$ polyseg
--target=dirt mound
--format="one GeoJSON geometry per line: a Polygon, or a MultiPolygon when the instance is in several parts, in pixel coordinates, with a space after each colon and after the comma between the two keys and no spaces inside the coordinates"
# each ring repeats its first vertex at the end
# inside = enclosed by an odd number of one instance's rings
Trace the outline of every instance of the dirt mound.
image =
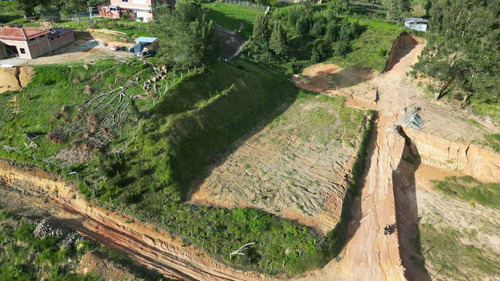
{"type": "Polygon", "coordinates": [[[347,184],[358,140],[358,133],[362,131],[362,113],[354,110],[340,112],[349,116],[350,125],[341,118],[335,104],[312,97],[304,100],[299,99],[272,123],[252,136],[242,139],[235,144],[228,154],[222,156],[214,166],[210,175],[192,195],[190,203],[194,204],[213,205],[229,208],[246,207],[261,209],[273,214],[313,227],[320,233],[325,234],[333,228],[339,219],[347,184]]]}
{"type": "Polygon", "coordinates": [[[11,91],[17,91],[24,87],[28,85],[34,75],[34,69],[30,67],[14,67],[12,68],[0,68],[0,94],[4,92],[11,91]]]}
{"type": "Polygon", "coordinates": [[[0,93],[1,93],[9,91],[16,91],[20,90],[21,86],[19,81],[18,78],[19,72],[18,68],[0,68],[0,93]]]}
{"type": "Polygon", "coordinates": [[[19,80],[21,87],[25,87],[30,83],[33,78],[35,74],[35,72],[33,68],[32,67],[28,67],[24,66],[26,67],[20,67],[19,78],[19,80]]]}
{"type": "Polygon", "coordinates": [[[408,135],[417,147],[422,163],[433,166],[458,171],[471,176],[484,182],[500,182],[500,154],[494,152],[490,150],[479,147],[472,144],[466,145],[450,141],[436,136],[413,130],[407,130],[408,135]]]}

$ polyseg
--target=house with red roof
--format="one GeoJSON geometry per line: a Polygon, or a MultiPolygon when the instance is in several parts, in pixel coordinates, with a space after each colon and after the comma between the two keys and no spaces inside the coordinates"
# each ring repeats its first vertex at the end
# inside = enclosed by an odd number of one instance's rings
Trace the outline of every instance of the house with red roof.
{"type": "Polygon", "coordinates": [[[146,22],[153,21],[153,15],[154,5],[169,5],[172,9],[175,5],[175,0],[110,0],[109,2],[98,6],[99,15],[103,17],[107,17],[112,18],[119,19],[124,15],[127,19],[136,20],[140,20],[146,22]]]}
{"type": "Polygon", "coordinates": [[[74,34],[72,29],[60,28],[43,29],[25,28],[5,26],[0,27],[0,59],[14,56],[18,57],[31,59],[52,53],[52,51],[75,41],[74,34]]]}

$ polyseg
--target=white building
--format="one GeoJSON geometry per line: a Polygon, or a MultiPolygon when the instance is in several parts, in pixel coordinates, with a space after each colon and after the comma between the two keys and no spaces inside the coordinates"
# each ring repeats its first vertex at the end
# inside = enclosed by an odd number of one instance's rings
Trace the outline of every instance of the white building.
{"type": "Polygon", "coordinates": [[[411,29],[420,31],[425,32],[427,31],[428,25],[428,20],[420,18],[406,18],[405,21],[404,26],[411,29]]]}

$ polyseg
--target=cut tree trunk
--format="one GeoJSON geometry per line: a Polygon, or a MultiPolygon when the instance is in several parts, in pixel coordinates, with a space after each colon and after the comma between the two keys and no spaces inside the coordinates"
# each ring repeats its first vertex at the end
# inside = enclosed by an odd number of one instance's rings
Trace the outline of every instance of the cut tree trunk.
{"type": "Polygon", "coordinates": [[[452,75],[451,77],[450,75],[443,84],[441,88],[435,95],[435,99],[436,101],[440,99],[451,83],[453,79],[452,75]]]}

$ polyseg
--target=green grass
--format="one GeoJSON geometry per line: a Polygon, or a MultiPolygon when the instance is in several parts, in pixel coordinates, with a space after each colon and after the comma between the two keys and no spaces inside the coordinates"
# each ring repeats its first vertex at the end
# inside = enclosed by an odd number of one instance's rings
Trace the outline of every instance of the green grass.
{"type": "Polygon", "coordinates": [[[483,116],[489,116],[496,124],[500,124],[500,105],[498,104],[485,103],[477,102],[473,102],[471,106],[475,109],[474,110],[478,115],[483,116]]]}
{"type": "Polygon", "coordinates": [[[243,21],[244,27],[241,33],[248,38],[252,35],[253,29],[253,23],[257,15],[264,12],[261,10],[253,9],[238,5],[227,4],[215,2],[210,3],[205,3],[201,5],[209,9],[208,15],[211,20],[215,23],[231,30],[239,30],[240,25],[243,21]]]}
{"type": "Polygon", "coordinates": [[[488,253],[471,245],[464,244],[461,239],[463,234],[451,227],[436,227],[430,224],[419,224],[420,240],[426,264],[430,264],[436,274],[439,270],[438,280],[442,277],[446,277],[446,280],[486,280],[495,276],[499,276],[500,272],[498,265],[498,256],[493,252],[488,249],[488,253]]]}
{"type": "MultiPolygon", "coordinates": [[[[85,31],[89,28],[96,29],[105,29],[122,32],[126,34],[130,38],[136,38],[142,36],[152,36],[152,34],[149,30],[149,23],[140,22],[128,20],[115,19],[103,18],[94,18],[95,22],[91,23],[87,21],[63,20],[52,25],[59,27],[72,28],[78,31],[85,31]]],[[[26,20],[23,18],[18,18],[7,23],[13,25],[21,25],[25,27],[41,27],[40,21],[36,21],[26,20]]]]}
{"type": "MultiPolygon", "coordinates": [[[[256,210],[248,209],[229,210],[209,207],[196,207],[185,204],[184,199],[192,181],[200,175],[212,157],[224,151],[231,143],[258,123],[267,113],[288,100],[294,98],[298,91],[291,82],[279,73],[267,68],[240,61],[231,65],[216,63],[199,74],[185,79],[170,90],[152,111],[151,117],[146,120],[128,149],[122,160],[105,158],[95,166],[95,171],[104,166],[103,176],[89,180],[96,183],[107,182],[98,186],[97,196],[104,202],[111,200],[117,204],[124,203],[128,210],[136,210],[135,215],[140,219],[150,218],[174,235],[183,239],[186,245],[193,244],[201,247],[214,256],[239,268],[256,270],[272,274],[293,274],[323,263],[321,248],[318,236],[310,229],[256,210]],[[250,247],[246,256],[239,256],[229,259],[229,254],[247,242],[256,242],[255,246],[250,247]],[[290,255],[282,256],[288,247],[291,251],[290,255]]],[[[87,169],[86,173],[95,173],[87,169]]]]}
{"type": "MultiPolygon", "coordinates": [[[[0,151],[6,152],[1,148],[7,146],[14,148],[17,154],[45,159],[56,154],[63,148],[69,147],[72,140],[79,138],[79,132],[68,132],[69,141],[62,144],[54,144],[44,134],[35,140],[37,147],[29,148],[25,145],[27,141],[22,131],[47,133],[53,130],[64,130],[77,120],[79,115],[75,106],[69,114],[56,117],[64,105],[71,105],[82,101],[93,96],[85,93],[86,85],[90,85],[94,90],[94,96],[122,86],[125,81],[135,78],[138,72],[143,73],[142,77],[149,77],[153,75],[152,70],[145,68],[141,62],[132,61],[129,65],[111,60],[103,60],[88,66],[88,70],[84,69],[81,64],[65,65],[56,65],[34,66],[35,76],[28,86],[17,92],[6,92],[0,96],[0,151]]],[[[135,95],[143,93],[141,85],[135,84],[123,92],[128,95],[135,95]]],[[[152,107],[152,100],[146,99],[138,102],[138,106],[142,111],[152,107]]],[[[124,128],[125,132],[135,129],[129,124],[124,128]]]]}
{"type": "Polygon", "coordinates": [[[373,69],[380,71],[384,70],[387,59],[393,44],[399,34],[401,34],[405,29],[400,26],[382,21],[376,20],[360,20],[359,22],[362,27],[366,29],[360,36],[352,41],[351,52],[344,56],[334,56],[331,61],[343,67],[351,67],[373,69]]]}
{"type": "Polygon", "coordinates": [[[53,236],[49,236],[42,238],[34,238],[33,231],[36,225],[23,222],[23,220],[15,222],[1,210],[0,211],[2,216],[0,230],[0,280],[36,280],[42,276],[48,280],[66,280],[97,281],[103,279],[90,273],[85,275],[80,275],[75,273],[75,262],[71,261],[77,259],[90,249],[87,247],[81,248],[77,251],[75,247],[63,248],[59,246],[60,238],[53,236]]]}
{"type": "Polygon", "coordinates": [[[43,280],[74,281],[93,281],[104,280],[91,272],[84,275],[76,273],[78,267],[82,256],[90,251],[97,250],[105,254],[102,256],[109,261],[120,264],[126,271],[132,274],[139,280],[165,280],[156,274],[143,267],[133,264],[129,258],[120,253],[110,249],[103,247],[92,241],[84,239],[65,248],[60,246],[62,238],[55,236],[49,236],[42,238],[38,238],[34,236],[33,231],[37,225],[25,221],[24,217],[17,214],[14,216],[5,212],[1,206],[0,209],[0,280],[40,280],[43,275],[43,280]]]}
{"type": "Polygon", "coordinates": [[[500,151],[500,134],[488,134],[490,135],[485,135],[485,140],[486,138],[487,145],[494,149],[496,152],[500,151]]]}
{"type": "Polygon", "coordinates": [[[359,133],[359,126],[363,124],[364,112],[345,107],[345,98],[340,96],[332,97],[321,95],[316,95],[300,91],[297,99],[292,106],[289,107],[286,112],[278,116],[270,125],[272,135],[279,138],[280,136],[292,134],[297,136],[305,142],[316,143],[324,146],[328,144],[332,145],[334,142],[340,146],[353,144],[359,133]]]}
{"type": "MultiPolygon", "coordinates": [[[[186,245],[193,244],[205,250],[211,255],[240,269],[261,271],[271,275],[294,275],[323,265],[336,255],[345,242],[345,234],[349,213],[345,211],[340,225],[324,241],[311,229],[257,210],[239,209],[230,210],[218,208],[190,206],[184,200],[192,182],[200,176],[214,157],[225,151],[231,143],[246,133],[266,118],[273,120],[271,114],[278,114],[275,108],[292,103],[300,92],[283,73],[264,66],[238,60],[230,64],[215,63],[192,75],[186,76],[176,84],[151,109],[151,104],[142,104],[142,111],[150,110],[140,116],[141,122],[126,121],[129,127],[111,146],[123,148],[124,154],[99,154],[86,165],[74,165],[62,172],[68,181],[75,180],[74,176],[69,177],[66,172],[76,170],[86,182],[79,181],[78,187],[82,193],[114,208],[123,208],[138,219],[153,223],[182,239],[186,245]],[[229,254],[247,242],[256,242],[245,255],[229,258],[229,254]]],[[[1,156],[27,163],[42,164],[55,161],[49,157],[70,143],[55,145],[42,137],[36,140],[37,148],[25,149],[22,131],[39,130],[47,131],[67,124],[60,119],[53,120],[52,115],[59,112],[63,105],[85,99],[84,84],[90,83],[103,92],[114,88],[115,78],[125,79],[141,70],[137,64],[125,65],[115,68],[115,61],[105,61],[90,65],[87,71],[80,66],[47,66],[36,68],[35,79],[27,88],[17,93],[8,93],[0,96],[1,146],[10,145],[20,150],[25,158],[20,158],[18,152],[6,153],[3,149],[1,156]],[[16,115],[11,112],[14,108],[9,102],[16,95],[21,109],[16,115]],[[43,161],[29,161],[32,154],[43,161]],[[100,72],[107,69],[109,74],[100,72]]],[[[324,97],[316,97],[331,102],[333,111],[339,109],[340,119],[346,122],[343,134],[356,131],[349,127],[350,113],[343,105],[343,100],[324,97]]],[[[353,178],[349,190],[358,189],[357,179],[365,170],[359,166],[365,161],[360,160],[353,172],[353,178]]],[[[314,113],[318,122],[325,125],[334,122],[321,110],[314,113]]],[[[132,88],[130,94],[140,94],[142,82],[132,88]]],[[[306,136],[320,136],[322,131],[305,131],[306,136]]],[[[70,124],[78,120],[76,112],[65,121],[70,124]]],[[[358,159],[363,159],[364,152],[358,155],[358,159]]],[[[363,116],[355,114],[358,121],[363,116]]]]}
{"type": "Polygon", "coordinates": [[[467,201],[472,201],[487,207],[496,208],[500,208],[499,201],[500,203],[500,183],[482,183],[469,176],[462,177],[448,177],[443,181],[434,181],[434,188],[447,195],[467,201]]]}

